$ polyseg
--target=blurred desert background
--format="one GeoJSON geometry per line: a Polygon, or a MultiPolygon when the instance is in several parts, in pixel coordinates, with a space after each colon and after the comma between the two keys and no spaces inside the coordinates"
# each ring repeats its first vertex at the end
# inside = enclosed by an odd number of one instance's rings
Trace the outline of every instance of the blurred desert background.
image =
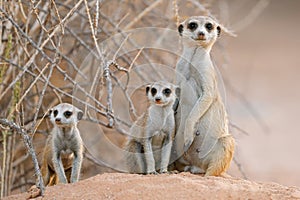
{"type": "MultiPolygon", "coordinates": [[[[114,64],[110,67],[113,85],[116,89],[112,101],[115,114],[124,121],[117,129],[107,128],[107,83],[103,77],[97,77],[97,67],[112,60],[117,50],[119,54],[115,58],[116,63],[125,69],[139,69],[130,74],[130,83],[141,85],[158,77],[153,71],[160,70],[167,80],[172,81],[170,68],[151,68],[150,62],[169,67],[175,66],[177,57],[176,53],[180,52],[176,36],[165,35],[162,37],[156,36],[125,35],[128,31],[143,27],[156,27],[177,30],[176,24],[177,16],[180,20],[193,15],[212,14],[226,27],[238,36],[233,37],[223,32],[221,37],[212,50],[212,57],[223,78],[220,81],[223,97],[227,107],[232,125],[231,130],[236,140],[237,145],[235,157],[228,172],[233,177],[247,178],[254,181],[274,182],[289,186],[300,186],[300,153],[298,118],[300,92],[297,87],[300,83],[298,66],[300,62],[299,52],[300,40],[296,37],[300,29],[298,25],[300,1],[288,0],[213,0],[202,1],[192,0],[184,1],[177,0],[178,12],[176,17],[174,1],[145,1],[141,0],[129,1],[114,1],[96,1],[82,2],[78,5],[72,1],[56,1],[55,6],[48,2],[33,3],[20,1],[19,3],[1,1],[1,26],[2,30],[0,88],[0,117],[14,121],[27,130],[30,135],[34,132],[33,143],[40,163],[46,136],[52,127],[48,119],[43,117],[49,108],[61,101],[72,102],[85,111],[85,119],[79,125],[83,138],[88,150],[85,155],[81,179],[85,179],[100,173],[122,171],[122,155],[117,153],[125,138],[124,129],[132,121],[134,113],[119,114],[116,110],[125,109],[130,110],[127,97],[123,92],[126,81],[126,73],[114,64]],[[134,46],[129,39],[139,44],[139,40],[151,42],[154,38],[160,39],[157,43],[170,44],[169,48],[178,47],[171,53],[156,49],[138,49],[127,51],[134,46]],[[98,42],[104,44],[103,54],[107,62],[103,63],[96,59],[97,52],[89,22],[88,13],[92,18],[94,30],[98,42]],[[80,73],[84,74],[89,81],[99,79],[91,94],[91,85],[79,87],[74,82],[83,83],[87,82],[80,73]],[[63,26],[64,33],[61,32],[59,23],[76,6],[76,10],[63,26]],[[114,40],[106,42],[112,35],[118,35],[114,40]],[[12,19],[18,26],[12,25],[8,18],[12,19]],[[27,66],[30,73],[22,73],[27,66]],[[45,79],[51,82],[45,85],[45,79]],[[30,40],[20,30],[29,36],[30,40]],[[97,19],[97,10],[100,14],[97,19]],[[240,128],[248,133],[243,133],[240,128]],[[43,41],[47,41],[43,47],[43,41]]],[[[1,181],[3,194],[13,194],[26,191],[35,182],[33,165],[21,138],[15,134],[9,134],[5,126],[0,126],[1,136],[1,181]]],[[[137,94],[143,94],[144,90],[128,87],[128,92],[139,115],[145,104],[145,99],[140,99],[137,94]]]]}
{"type": "Polygon", "coordinates": [[[238,37],[226,39],[226,47],[230,61],[226,74],[235,88],[245,96],[245,97],[260,114],[262,118],[269,128],[267,132],[260,127],[258,125],[254,119],[244,107],[234,96],[230,96],[227,101],[232,121],[247,130],[250,136],[236,135],[238,147],[236,156],[239,158],[245,169],[245,173],[253,180],[272,181],[288,185],[294,185],[299,186],[300,182],[300,159],[298,155],[300,149],[298,144],[299,138],[298,116],[299,110],[298,104],[300,96],[297,88],[299,84],[299,68],[300,60],[298,55],[300,40],[295,37],[295,34],[299,28],[296,24],[299,17],[298,9],[300,6],[300,1],[280,1],[272,0],[262,13],[250,24],[241,30],[237,31],[238,37]]]}

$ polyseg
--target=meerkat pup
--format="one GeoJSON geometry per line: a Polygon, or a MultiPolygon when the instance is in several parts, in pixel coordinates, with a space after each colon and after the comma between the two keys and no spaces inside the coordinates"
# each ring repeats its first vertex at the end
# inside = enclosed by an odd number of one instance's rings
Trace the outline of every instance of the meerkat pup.
{"type": "Polygon", "coordinates": [[[174,112],[172,108],[176,98],[176,92],[179,93],[179,88],[169,82],[156,82],[146,87],[146,94],[150,105],[145,113],[135,121],[130,130],[131,135],[128,139],[125,146],[127,156],[126,160],[129,173],[157,174],[156,169],[160,169],[159,173],[167,173],[171,153],[172,143],[175,132],[175,127],[174,112]]]}
{"type": "Polygon", "coordinates": [[[45,185],[53,185],[59,183],[73,183],[78,181],[80,173],[83,155],[83,144],[77,125],[78,121],[82,119],[83,112],[74,106],[70,104],[66,103],[62,103],[50,109],[50,120],[54,127],[49,136],[44,150],[41,170],[43,179],[45,185]]]}
{"type": "Polygon", "coordinates": [[[210,52],[213,45],[221,33],[221,27],[216,21],[209,17],[199,16],[189,18],[179,25],[178,30],[183,42],[183,52],[176,66],[176,84],[181,88],[179,105],[175,119],[176,123],[176,135],[174,148],[178,156],[182,155],[180,159],[176,162],[176,166],[179,171],[190,171],[193,173],[205,173],[205,176],[216,176],[220,175],[228,169],[233,156],[235,143],[233,138],[228,129],[228,122],[226,110],[221,98],[217,85],[216,74],[210,56],[210,52]]]}

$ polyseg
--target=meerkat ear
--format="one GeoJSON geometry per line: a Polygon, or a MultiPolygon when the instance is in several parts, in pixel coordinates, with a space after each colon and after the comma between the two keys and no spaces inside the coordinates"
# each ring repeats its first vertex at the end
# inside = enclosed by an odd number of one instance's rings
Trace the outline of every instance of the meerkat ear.
{"type": "Polygon", "coordinates": [[[146,88],[146,94],[147,96],[150,89],[150,85],[147,85],[146,88]]]}
{"type": "Polygon", "coordinates": [[[182,24],[181,23],[178,27],[178,31],[180,36],[182,36],[183,28],[184,28],[182,24]]]}
{"type": "Polygon", "coordinates": [[[83,116],[83,113],[80,109],[77,114],[77,119],[80,120],[81,120],[83,116]]]}
{"type": "Polygon", "coordinates": [[[217,26],[217,29],[218,37],[220,37],[221,31],[221,27],[219,26],[217,26]]]}
{"type": "Polygon", "coordinates": [[[51,113],[52,115],[53,109],[50,109],[48,112],[47,118],[48,117],[50,117],[51,113]]]}
{"type": "Polygon", "coordinates": [[[177,97],[180,97],[180,93],[181,89],[177,86],[175,90],[175,93],[177,97]]]}

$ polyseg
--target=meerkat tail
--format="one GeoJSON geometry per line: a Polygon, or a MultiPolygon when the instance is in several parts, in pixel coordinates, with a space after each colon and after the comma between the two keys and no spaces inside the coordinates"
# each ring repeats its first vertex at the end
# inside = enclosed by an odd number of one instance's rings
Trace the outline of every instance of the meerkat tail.
{"type": "Polygon", "coordinates": [[[234,153],[234,140],[232,136],[230,135],[226,136],[228,137],[223,137],[219,139],[218,144],[214,147],[217,148],[210,157],[212,158],[206,171],[205,176],[218,176],[225,172],[229,167],[234,153]]]}

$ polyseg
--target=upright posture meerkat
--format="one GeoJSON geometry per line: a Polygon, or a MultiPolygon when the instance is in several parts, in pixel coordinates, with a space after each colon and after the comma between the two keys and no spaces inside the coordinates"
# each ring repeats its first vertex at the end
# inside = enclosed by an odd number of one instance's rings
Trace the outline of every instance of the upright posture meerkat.
{"type": "Polygon", "coordinates": [[[82,119],[83,112],[74,106],[70,104],[66,103],[62,103],[50,109],[50,119],[54,127],[49,136],[44,150],[41,170],[43,179],[45,185],[53,185],[59,183],[66,183],[70,182],[73,183],[78,181],[80,173],[83,155],[83,145],[77,125],[78,121],[82,119]]]}
{"type": "Polygon", "coordinates": [[[178,30],[183,42],[183,53],[176,66],[176,84],[181,88],[179,104],[178,110],[176,116],[176,130],[175,149],[178,153],[183,153],[180,159],[176,162],[176,166],[179,171],[183,170],[195,173],[205,173],[205,176],[216,176],[220,175],[228,169],[233,156],[235,142],[228,129],[228,122],[226,110],[217,87],[216,74],[210,56],[210,52],[213,45],[221,33],[221,27],[216,21],[209,17],[199,16],[189,18],[179,25],[178,30]]]}
{"type": "Polygon", "coordinates": [[[127,156],[126,160],[129,173],[157,174],[156,169],[160,169],[160,173],[166,173],[168,167],[175,130],[174,112],[172,108],[176,98],[176,92],[179,92],[179,88],[172,84],[167,82],[156,82],[146,87],[146,92],[150,105],[145,113],[140,117],[137,120],[133,125],[130,130],[131,135],[126,142],[125,149],[127,152],[127,156]]]}

